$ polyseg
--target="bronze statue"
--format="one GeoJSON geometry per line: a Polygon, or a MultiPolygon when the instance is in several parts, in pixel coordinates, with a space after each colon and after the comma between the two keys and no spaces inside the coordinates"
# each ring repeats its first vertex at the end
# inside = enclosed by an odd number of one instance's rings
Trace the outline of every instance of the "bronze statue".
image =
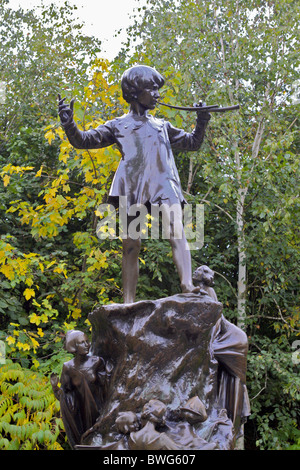
{"type": "MultiPolygon", "coordinates": [[[[129,113],[105,123],[96,128],[84,132],[79,130],[73,119],[73,111],[74,99],[70,101],[70,106],[66,105],[59,95],[59,115],[69,141],[75,148],[88,149],[94,149],[101,148],[116,144],[120,150],[122,157],[117,170],[110,190],[109,201],[117,207],[120,195],[126,197],[128,214],[132,205],[141,204],[147,206],[150,213],[153,206],[177,206],[179,223],[178,235],[175,231],[175,222],[167,209],[164,215],[169,218],[168,223],[170,227],[170,242],[172,249],[173,257],[180,279],[182,292],[195,292],[199,290],[192,283],[191,257],[188,244],[184,232],[182,222],[182,207],[186,202],[182,193],[179,177],[172,150],[195,151],[199,149],[203,141],[210,115],[207,110],[201,113],[201,102],[198,106],[196,125],[192,133],[188,133],[172,126],[169,122],[151,116],[147,111],[155,109],[159,96],[159,89],[164,85],[164,79],[157,71],[147,66],[139,65],[130,68],[124,72],[121,82],[123,97],[130,105],[129,113]]],[[[141,238],[135,239],[128,236],[123,241],[123,253],[122,270],[124,303],[134,303],[139,271],[138,259],[141,246],[141,238]]]]}
{"type": "Polygon", "coordinates": [[[65,347],[68,352],[74,354],[74,358],[64,364],[60,380],[61,387],[58,386],[59,380],[56,375],[51,375],[51,383],[55,396],[59,399],[61,407],[61,412],[68,439],[72,447],[80,443],[83,434],[95,424],[101,410],[108,388],[110,371],[101,357],[89,355],[90,343],[85,333],[77,330],[69,330],[66,335],[65,347]]]}
{"type": "Polygon", "coordinates": [[[143,406],[140,421],[136,413],[130,412],[120,412],[115,422],[117,429],[120,434],[114,436],[114,442],[99,446],[93,446],[84,445],[76,446],[77,449],[86,449],[109,450],[171,450],[175,451],[184,450],[212,450],[217,448],[217,443],[213,442],[209,443],[197,435],[193,426],[206,421],[207,417],[205,408],[198,396],[193,397],[178,411],[176,420],[167,419],[167,406],[161,401],[157,399],[152,399],[143,406]]]}
{"type": "Polygon", "coordinates": [[[131,450],[199,450],[204,448],[208,450],[216,448],[216,443],[209,443],[196,435],[193,425],[204,422],[207,418],[206,410],[199,397],[195,396],[190,399],[179,411],[179,419],[175,421],[167,419],[167,406],[161,401],[157,399],[153,399],[144,405],[141,416],[141,419],[143,427],[138,431],[130,433],[128,444],[131,450]]]}
{"type": "Polygon", "coordinates": [[[200,293],[209,295],[213,300],[218,301],[217,298],[215,291],[213,288],[214,282],[214,273],[208,266],[204,265],[202,265],[195,270],[193,274],[193,281],[195,285],[200,287],[200,293]]]}
{"type": "Polygon", "coordinates": [[[116,421],[116,425],[119,432],[125,435],[138,430],[139,428],[139,421],[137,416],[136,413],[129,411],[125,412],[120,412],[117,417],[116,421]]]}
{"type": "Polygon", "coordinates": [[[163,426],[165,422],[166,406],[159,400],[153,399],[144,405],[141,416],[142,425],[143,427],[138,431],[130,433],[129,440],[129,450],[178,450],[181,448],[172,439],[168,437],[166,433],[158,431],[156,427],[163,426]]]}
{"type": "Polygon", "coordinates": [[[200,148],[210,116],[209,112],[224,112],[238,107],[224,108],[199,104],[193,108],[197,115],[195,129],[190,134],[148,114],[159,104],[159,90],[164,84],[164,78],[151,67],[139,65],[124,71],[121,82],[123,97],[131,105],[128,113],[88,131],[80,131],[73,119],[74,98],[68,106],[59,94],[59,115],[69,141],[75,148],[95,149],[117,144],[122,157],[110,188],[109,202],[118,208],[125,197],[128,221],[137,220],[137,215],[130,210],[136,205],[143,205],[151,215],[159,207],[167,219],[174,262],[179,275],[182,293],[161,300],[134,302],[139,271],[138,261],[142,236],[133,237],[129,229],[123,241],[122,275],[124,304],[114,304],[97,307],[89,316],[93,329],[93,350],[96,355],[89,354],[90,345],[85,333],[73,330],[67,333],[66,347],[75,357],[63,365],[60,389],[57,375],[51,378],[52,387],[61,404],[61,411],[67,435],[72,448],[108,450],[169,450],[232,449],[250,409],[246,386],[247,335],[223,317],[221,305],[214,290],[214,272],[206,265],[201,266],[192,274],[191,257],[182,222],[182,209],[185,202],[172,150],[194,151],[200,148]],[[100,355],[114,361],[114,375],[111,368],[100,355]],[[166,209],[177,206],[178,225],[173,212],[166,209]]]}
{"type": "Polygon", "coordinates": [[[194,396],[185,403],[179,410],[179,419],[172,422],[170,419],[167,423],[168,427],[166,434],[185,450],[215,450],[218,446],[218,442],[209,442],[197,435],[196,430],[204,422],[208,419],[207,413],[203,403],[198,396],[194,396]]]}
{"type": "MultiPolygon", "coordinates": [[[[212,337],[212,347],[214,356],[218,361],[220,365],[219,382],[219,403],[221,408],[227,410],[229,417],[232,421],[238,435],[242,426],[246,419],[250,414],[250,406],[246,384],[246,368],[248,345],[248,340],[246,334],[239,328],[227,320],[223,314],[217,323],[216,323],[212,337]]],[[[195,284],[201,288],[201,292],[205,291],[214,301],[218,301],[217,296],[213,287],[214,283],[214,271],[204,265],[197,268],[193,274],[193,280],[195,284]]]]}
{"type": "Polygon", "coordinates": [[[199,398],[198,396],[195,396],[190,399],[189,399],[185,405],[181,407],[181,417],[185,420],[192,424],[206,421],[208,416],[205,407],[203,403],[199,398]]]}
{"type": "Polygon", "coordinates": [[[200,293],[184,295],[180,294],[155,301],[144,301],[128,304],[115,304],[102,306],[89,317],[93,327],[93,355],[89,353],[90,345],[86,335],[76,329],[68,332],[66,338],[66,349],[74,354],[74,358],[64,364],[61,376],[61,388],[58,387],[58,376],[52,376],[51,381],[55,396],[60,400],[62,417],[69,442],[74,449],[113,450],[169,450],[232,449],[250,412],[246,383],[247,335],[224,317],[214,289],[214,272],[206,266],[200,266],[193,274],[194,283],[200,288],[200,293]],[[150,391],[154,399],[145,402],[143,395],[148,396],[150,391]],[[109,363],[112,359],[114,366],[114,375],[109,363]],[[203,403],[198,396],[193,393],[203,396],[203,403]]]}
{"type": "MultiPolygon", "coordinates": [[[[115,423],[117,433],[113,433],[108,435],[105,440],[104,444],[100,446],[96,446],[98,450],[129,450],[129,445],[128,441],[129,439],[130,433],[138,431],[140,428],[140,422],[138,417],[136,413],[129,411],[118,413],[115,423]]],[[[89,448],[92,446],[86,446],[82,445],[77,447],[77,449],[89,448]]]]}

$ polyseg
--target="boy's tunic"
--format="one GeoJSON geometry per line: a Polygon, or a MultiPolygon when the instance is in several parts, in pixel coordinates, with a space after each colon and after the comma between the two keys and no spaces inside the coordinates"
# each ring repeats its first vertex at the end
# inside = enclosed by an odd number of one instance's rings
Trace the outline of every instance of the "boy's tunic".
{"type": "Polygon", "coordinates": [[[107,122],[94,129],[87,131],[80,131],[73,120],[64,127],[69,141],[75,148],[88,149],[104,148],[116,143],[121,153],[122,157],[112,183],[109,196],[111,201],[118,200],[119,196],[127,196],[127,209],[134,204],[158,204],[163,203],[172,204],[185,202],[182,192],[178,172],[176,167],[172,149],[187,151],[194,151],[199,149],[203,140],[208,120],[202,120],[199,116],[193,133],[188,133],[174,127],[168,122],[149,115],[139,116],[131,112],[123,116],[107,122]]]}

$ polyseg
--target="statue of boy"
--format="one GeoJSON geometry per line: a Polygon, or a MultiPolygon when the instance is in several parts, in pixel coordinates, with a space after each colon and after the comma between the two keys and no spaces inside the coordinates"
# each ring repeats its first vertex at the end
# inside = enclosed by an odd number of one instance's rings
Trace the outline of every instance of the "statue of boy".
{"type": "MultiPolygon", "coordinates": [[[[168,122],[151,116],[147,111],[154,110],[160,96],[159,89],[164,85],[164,79],[156,70],[149,66],[139,65],[130,68],[124,72],[121,81],[123,97],[130,105],[129,113],[109,121],[97,128],[86,131],[79,131],[73,119],[74,98],[68,107],[59,94],[59,115],[69,141],[77,149],[96,149],[116,144],[122,156],[110,190],[109,201],[117,207],[120,195],[127,198],[127,215],[134,204],[145,205],[151,213],[152,206],[159,206],[170,227],[170,241],[173,257],[180,279],[182,292],[198,292],[200,288],[195,288],[192,280],[191,255],[182,224],[182,207],[186,202],[183,196],[179,177],[172,150],[195,151],[199,149],[203,141],[210,114],[205,112],[198,112],[195,128],[191,134],[174,127],[168,122]],[[169,210],[163,210],[175,205],[177,209],[176,216],[169,210]],[[175,234],[175,221],[177,229],[175,234]]],[[[139,270],[138,260],[141,244],[141,238],[134,239],[128,235],[123,241],[123,250],[122,273],[124,303],[134,302],[139,270]]]]}

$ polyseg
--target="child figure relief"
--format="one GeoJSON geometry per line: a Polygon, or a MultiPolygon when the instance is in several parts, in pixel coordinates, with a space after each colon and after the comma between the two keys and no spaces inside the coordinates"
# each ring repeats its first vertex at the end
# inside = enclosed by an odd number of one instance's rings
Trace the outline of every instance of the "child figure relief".
{"type": "MultiPolygon", "coordinates": [[[[178,237],[178,220],[176,220],[176,234],[174,215],[166,209],[164,216],[169,217],[170,234],[169,239],[172,249],[173,259],[178,272],[183,293],[198,292],[201,288],[193,286],[190,250],[184,232],[182,221],[182,207],[186,202],[182,193],[179,177],[172,150],[195,151],[201,147],[210,116],[208,112],[197,112],[196,128],[190,133],[174,127],[167,121],[153,117],[148,111],[155,109],[159,96],[159,89],[164,85],[164,79],[156,70],[149,66],[139,65],[130,68],[124,72],[121,81],[123,96],[130,106],[129,113],[109,121],[95,129],[80,132],[73,119],[73,110],[74,100],[71,100],[69,107],[59,95],[59,115],[69,141],[77,149],[96,149],[116,144],[121,152],[122,157],[112,183],[108,200],[117,208],[119,196],[126,197],[128,214],[131,206],[135,204],[145,205],[151,214],[151,207],[159,205],[161,209],[175,205],[178,209],[176,215],[180,220],[180,232],[178,237]]],[[[122,278],[124,303],[134,303],[139,271],[138,259],[141,246],[141,238],[135,239],[128,236],[123,241],[122,278]]]]}

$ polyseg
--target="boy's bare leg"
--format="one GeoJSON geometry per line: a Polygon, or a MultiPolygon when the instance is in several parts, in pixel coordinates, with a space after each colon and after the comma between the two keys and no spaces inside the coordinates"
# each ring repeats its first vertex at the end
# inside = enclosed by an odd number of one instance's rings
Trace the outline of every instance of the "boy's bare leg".
{"type": "Polygon", "coordinates": [[[177,239],[172,236],[170,238],[170,243],[172,248],[173,258],[175,264],[178,272],[181,284],[181,288],[183,293],[194,292],[199,292],[200,288],[194,286],[192,279],[192,273],[191,256],[187,240],[183,231],[181,239],[177,239]]]}
{"type": "Polygon", "coordinates": [[[192,270],[191,255],[188,243],[186,239],[182,222],[182,211],[179,204],[176,209],[176,215],[174,212],[170,212],[167,206],[161,206],[164,223],[169,224],[170,230],[169,234],[170,234],[169,240],[172,248],[173,259],[178,272],[181,284],[182,293],[195,292],[199,292],[200,288],[194,286],[192,279],[192,270]]]}
{"type": "Polygon", "coordinates": [[[134,302],[136,293],[136,288],[138,280],[139,272],[139,261],[138,261],[141,245],[141,240],[139,239],[136,240],[129,238],[123,240],[123,247],[122,270],[123,292],[123,297],[124,303],[130,303],[134,302]]]}

